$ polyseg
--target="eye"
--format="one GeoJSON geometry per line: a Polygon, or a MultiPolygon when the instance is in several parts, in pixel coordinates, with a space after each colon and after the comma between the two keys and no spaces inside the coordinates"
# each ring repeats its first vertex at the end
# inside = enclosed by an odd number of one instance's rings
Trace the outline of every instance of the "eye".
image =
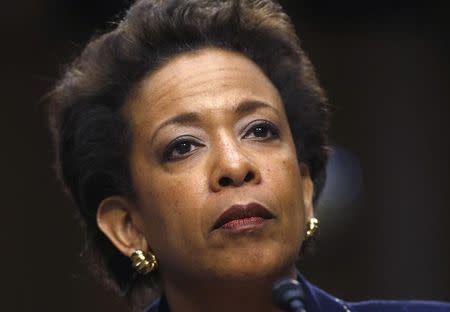
{"type": "Polygon", "coordinates": [[[203,145],[193,139],[183,137],[185,138],[178,138],[171,142],[166,149],[164,153],[164,160],[169,161],[173,161],[181,159],[187,157],[203,145]]]}
{"type": "Polygon", "coordinates": [[[259,140],[266,140],[276,138],[280,137],[279,136],[279,131],[277,127],[273,124],[271,122],[265,121],[261,121],[261,120],[253,123],[250,127],[245,133],[244,138],[248,139],[259,140]]]}

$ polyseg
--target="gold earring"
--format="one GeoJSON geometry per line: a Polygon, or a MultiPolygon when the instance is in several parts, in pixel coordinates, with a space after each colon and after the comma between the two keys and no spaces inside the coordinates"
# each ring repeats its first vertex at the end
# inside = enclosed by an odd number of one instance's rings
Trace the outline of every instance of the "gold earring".
{"type": "Polygon", "coordinates": [[[318,219],[313,217],[307,222],[307,226],[306,237],[307,239],[311,238],[315,235],[319,228],[319,221],[318,219]]]}
{"type": "Polygon", "coordinates": [[[133,268],[138,272],[143,275],[146,275],[151,272],[155,270],[157,266],[157,263],[156,256],[150,252],[146,253],[139,249],[137,249],[132,253],[130,257],[132,264],[133,268]]]}

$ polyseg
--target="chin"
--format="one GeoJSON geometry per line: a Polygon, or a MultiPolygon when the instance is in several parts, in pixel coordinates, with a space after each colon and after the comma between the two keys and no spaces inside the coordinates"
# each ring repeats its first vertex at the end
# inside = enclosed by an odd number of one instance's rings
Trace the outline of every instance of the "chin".
{"type": "Polygon", "coordinates": [[[230,256],[224,258],[221,266],[218,267],[220,276],[226,280],[234,280],[247,281],[270,278],[275,278],[284,275],[289,275],[294,271],[298,253],[294,250],[289,250],[260,249],[248,247],[230,253],[230,256]]]}

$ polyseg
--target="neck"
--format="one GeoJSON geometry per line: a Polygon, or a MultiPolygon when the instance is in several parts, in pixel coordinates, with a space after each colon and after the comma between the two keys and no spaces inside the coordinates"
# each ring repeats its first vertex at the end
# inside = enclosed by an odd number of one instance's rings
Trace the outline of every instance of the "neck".
{"type": "Polygon", "coordinates": [[[227,311],[240,312],[248,311],[269,312],[281,312],[272,305],[272,287],[274,282],[282,277],[296,278],[296,270],[293,268],[280,274],[274,274],[270,276],[266,276],[253,279],[246,278],[241,280],[237,279],[231,280],[211,280],[207,281],[203,280],[188,283],[170,283],[168,280],[164,285],[165,293],[171,312],[206,312],[212,311],[223,312],[227,311]]]}

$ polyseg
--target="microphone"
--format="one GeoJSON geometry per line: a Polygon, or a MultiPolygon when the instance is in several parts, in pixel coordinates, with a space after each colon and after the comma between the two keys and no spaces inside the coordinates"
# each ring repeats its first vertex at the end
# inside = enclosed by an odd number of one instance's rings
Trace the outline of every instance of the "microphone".
{"type": "Polygon", "coordinates": [[[306,312],[306,309],[304,303],[305,298],[303,290],[300,284],[297,280],[287,278],[283,278],[285,279],[278,280],[274,285],[272,289],[272,296],[274,305],[284,311],[289,312],[306,312]]]}

